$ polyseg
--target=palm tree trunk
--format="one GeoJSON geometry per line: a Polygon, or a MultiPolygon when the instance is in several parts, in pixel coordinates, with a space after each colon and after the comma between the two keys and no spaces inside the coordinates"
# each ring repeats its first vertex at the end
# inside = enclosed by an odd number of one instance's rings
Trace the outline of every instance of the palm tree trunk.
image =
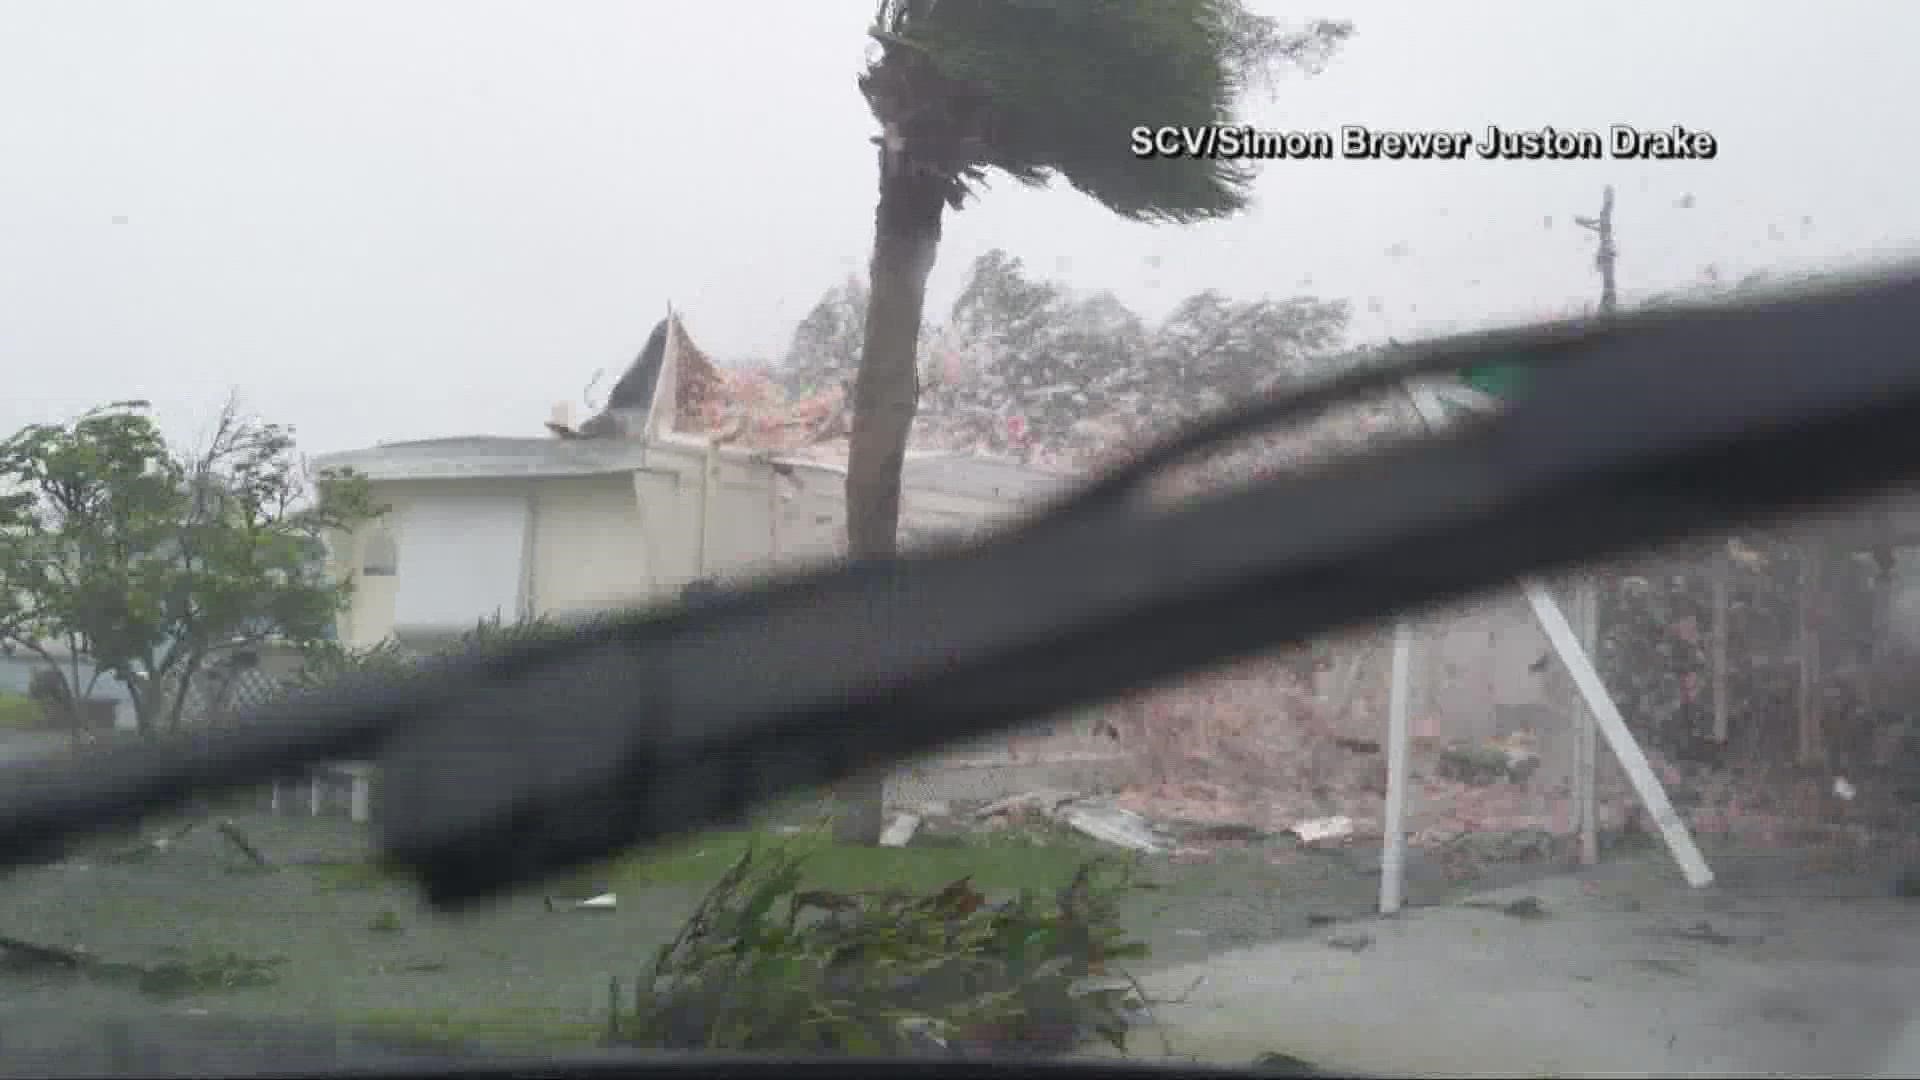
{"type": "MultiPolygon", "coordinates": [[[[883,146],[865,338],[854,387],[846,493],[848,558],[855,561],[889,556],[895,553],[901,506],[901,479],[907,441],[918,402],[917,352],[928,278],[937,253],[949,181],[939,175],[914,171],[901,151],[883,146]]],[[[883,828],[884,771],[875,771],[839,785],[835,837],[842,842],[876,846],[883,828]]]]}

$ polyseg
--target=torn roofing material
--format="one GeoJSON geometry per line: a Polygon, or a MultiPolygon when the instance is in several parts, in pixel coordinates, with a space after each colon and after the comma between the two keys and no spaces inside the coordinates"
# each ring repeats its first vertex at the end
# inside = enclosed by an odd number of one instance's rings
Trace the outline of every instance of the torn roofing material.
{"type": "Polygon", "coordinates": [[[588,438],[612,438],[631,434],[624,417],[635,414],[644,415],[649,412],[659,383],[666,352],[667,337],[671,318],[666,318],[656,324],[640,354],[612,388],[605,407],[578,429],[578,436],[588,438]]]}

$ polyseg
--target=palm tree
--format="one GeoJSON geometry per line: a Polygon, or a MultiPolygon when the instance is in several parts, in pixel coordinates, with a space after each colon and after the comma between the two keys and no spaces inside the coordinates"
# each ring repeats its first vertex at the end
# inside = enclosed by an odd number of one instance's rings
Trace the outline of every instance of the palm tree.
{"type": "MultiPolygon", "coordinates": [[[[848,555],[856,560],[893,554],[899,522],[901,469],[918,396],[917,357],[926,283],[936,256],[945,211],[959,208],[994,170],[1036,187],[1059,177],[1127,220],[1183,224],[1226,216],[1245,208],[1253,170],[1248,162],[1196,158],[1140,160],[1130,154],[1129,137],[1135,125],[1226,125],[1244,91],[1285,65],[1314,70],[1353,32],[1347,23],[1316,21],[1297,32],[1249,11],[1241,0],[882,0],[870,34],[879,49],[858,82],[878,123],[879,190],[865,338],[853,392],[853,420],[847,480],[848,555]]],[[[843,788],[847,809],[838,831],[844,841],[876,843],[881,827],[877,778],[843,788]]]]}

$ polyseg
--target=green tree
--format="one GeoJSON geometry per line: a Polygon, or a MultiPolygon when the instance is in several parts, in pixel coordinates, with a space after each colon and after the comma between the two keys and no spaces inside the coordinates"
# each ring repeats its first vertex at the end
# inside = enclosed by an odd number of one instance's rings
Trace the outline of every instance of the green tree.
{"type": "Polygon", "coordinates": [[[59,697],[77,708],[103,676],[126,686],[142,733],[177,729],[193,679],[215,655],[278,636],[302,644],[330,634],[351,583],[330,578],[324,556],[326,538],[378,515],[364,477],[326,470],[310,478],[295,455],[291,430],[246,418],[230,400],[204,450],[190,455],[173,452],[142,402],[116,402],[67,423],[30,425],[0,444],[0,642],[37,655],[62,676],[59,697]],[[83,681],[82,660],[94,669],[83,681]],[[64,668],[54,649],[64,645],[64,668]]]}
{"type": "Polygon", "coordinates": [[[860,352],[867,308],[867,286],[858,277],[850,277],[821,297],[797,327],[785,355],[777,368],[779,382],[790,394],[803,395],[831,389],[841,384],[856,368],[860,352]]]}
{"type": "Polygon", "coordinates": [[[1162,423],[1182,421],[1269,390],[1278,382],[1320,374],[1330,355],[1344,343],[1351,313],[1345,301],[1324,301],[1309,297],[1236,301],[1216,291],[1205,291],[1183,301],[1156,331],[1149,360],[1123,376],[1111,389],[1162,423]]]}
{"type": "Polygon", "coordinates": [[[1080,421],[1098,418],[1117,407],[1116,386],[1130,385],[1130,373],[1146,359],[1149,335],[1142,321],[1111,293],[1077,295],[1058,284],[1029,278],[1021,260],[995,248],[976,259],[944,329],[941,345],[967,358],[961,378],[944,379],[939,362],[923,365],[933,376],[923,384],[921,409],[929,426],[947,434],[945,440],[1000,453],[1019,452],[1027,446],[1057,449],[1076,444],[1080,421]],[[1017,433],[1008,426],[1013,419],[1019,422],[1017,433]]]}
{"type": "MultiPolygon", "coordinates": [[[[1247,206],[1253,166],[1243,161],[1199,158],[1143,160],[1130,155],[1129,136],[1135,125],[1207,125],[1231,123],[1242,93],[1283,66],[1317,67],[1351,32],[1350,24],[1321,21],[1297,33],[1249,10],[1239,0],[882,0],[870,33],[879,49],[858,82],[878,125],[879,190],[870,267],[868,321],[855,385],[847,486],[848,555],[855,560],[892,554],[898,535],[901,471],[918,398],[917,358],[927,283],[941,237],[943,217],[995,170],[1031,186],[1060,178],[1126,219],[1151,222],[1191,222],[1227,216],[1247,206]]],[[[851,812],[842,817],[841,838],[873,844],[882,830],[877,777],[845,791],[851,812]]]]}

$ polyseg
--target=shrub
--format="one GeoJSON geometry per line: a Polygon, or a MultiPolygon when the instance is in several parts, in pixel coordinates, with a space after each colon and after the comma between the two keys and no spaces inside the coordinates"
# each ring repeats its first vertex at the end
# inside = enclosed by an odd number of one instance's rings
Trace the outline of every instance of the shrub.
{"type": "Polygon", "coordinates": [[[612,1016],[610,1041],[627,1046],[745,1052],[900,1055],[934,1050],[1035,1055],[1067,1052],[1098,1035],[1124,1051],[1132,1009],[1143,1005],[1131,980],[1112,966],[1147,951],[1119,928],[1118,897],[1133,887],[1132,865],[1096,859],[1083,864],[1068,885],[1049,897],[1030,889],[994,904],[965,877],[924,895],[901,890],[843,893],[803,888],[804,854],[788,844],[763,851],[748,850],[711,890],[676,938],[657,952],[648,985],[639,986],[630,1010],[612,1016]]]}
{"type": "Polygon", "coordinates": [[[493,617],[482,619],[454,641],[423,656],[410,652],[391,637],[368,647],[353,648],[332,641],[315,643],[304,651],[300,668],[286,683],[287,690],[300,691],[325,686],[347,677],[378,677],[402,674],[412,669],[420,660],[543,640],[554,639],[566,631],[558,622],[541,616],[508,622],[493,617]]]}

